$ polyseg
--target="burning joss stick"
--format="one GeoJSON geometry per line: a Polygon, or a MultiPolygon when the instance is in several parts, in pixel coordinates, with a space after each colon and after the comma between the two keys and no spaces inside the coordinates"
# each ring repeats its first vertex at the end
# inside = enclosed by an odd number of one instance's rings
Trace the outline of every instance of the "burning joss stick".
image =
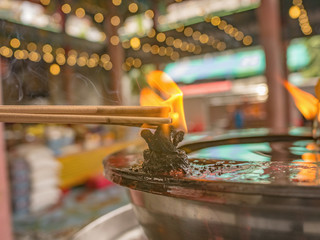
{"type": "Polygon", "coordinates": [[[0,106],[0,121],[10,123],[50,123],[73,124],[106,124],[132,126],[141,126],[147,124],[150,126],[156,126],[164,124],[169,124],[173,121],[168,117],[170,109],[169,107],[161,106],[15,106],[17,105],[10,106],[0,106]]]}

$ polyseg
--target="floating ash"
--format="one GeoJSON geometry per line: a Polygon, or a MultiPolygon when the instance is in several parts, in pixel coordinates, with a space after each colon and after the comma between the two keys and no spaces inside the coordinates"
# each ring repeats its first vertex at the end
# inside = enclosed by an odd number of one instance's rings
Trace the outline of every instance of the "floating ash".
{"type": "Polygon", "coordinates": [[[187,155],[185,151],[177,148],[178,144],[183,140],[184,136],[184,131],[177,131],[172,125],[169,130],[169,134],[165,134],[163,127],[159,126],[154,133],[146,129],[142,130],[141,135],[144,138],[148,145],[149,149],[144,150],[143,154],[144,160],[142,166],[142,170],[147,173],[151,174],[164,173],[169,173],[172,171],[181,171],[185,173],[189,170],[189,163],[187,155]]]}

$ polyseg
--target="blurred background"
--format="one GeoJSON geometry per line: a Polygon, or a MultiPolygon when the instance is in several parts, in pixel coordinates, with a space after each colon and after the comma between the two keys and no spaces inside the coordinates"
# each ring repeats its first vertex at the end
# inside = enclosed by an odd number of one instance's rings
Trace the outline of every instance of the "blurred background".
{"type": "MultiPolygon", "coordinates": [[[[2,85],[2,104],[19,105],[41,104],[60,105],[139,105],[139,94],[141,89],[146,86],[145,75],[153,70],[161,70],[170,75],[184,93],[184,106],[189,133],[220,134],[234,129],[269,128],[276,131],[292,127],[312,125],[299,112],[283,86],[283,81],[287,80],[305,91],[314,94],[314,87],[320,75],[320,2],[316,0],[130,0],[31,0],[27,1],[1,0],[0,5],[0,77],[2,85]]],[[[6,124],[1,128],[0,161],[0,217],[2,225],[0,229],[5,239],[66,239],[93,220],[129,202],[123,189],[115,186],[103,177],[102,159],[117,150],[140,143],[139,129],[113,126],[89,125],[6,124]]]]}

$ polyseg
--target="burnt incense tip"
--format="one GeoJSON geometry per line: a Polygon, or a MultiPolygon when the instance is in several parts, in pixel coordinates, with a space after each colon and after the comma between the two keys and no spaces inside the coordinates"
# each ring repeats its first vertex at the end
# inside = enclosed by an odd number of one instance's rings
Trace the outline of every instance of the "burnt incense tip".
{"type": "Polygon", "coordinates": [[[176,171],[186,173],[189,167],[189,163],[187,155],[185,151],[177,148],[177,145],[182,141],[184,136],[184,132],[178,131],[172,127],[170,127],[169,134],[165,134],[162,127],[159,126],[154,133],[146,129],[141,131],[141,135],[145,140],[148,145],[149,149],[144,150],[143,154],[144,160],[142,166],[142,170],[150,174],[169,173],[172,171],[176,171]]]}

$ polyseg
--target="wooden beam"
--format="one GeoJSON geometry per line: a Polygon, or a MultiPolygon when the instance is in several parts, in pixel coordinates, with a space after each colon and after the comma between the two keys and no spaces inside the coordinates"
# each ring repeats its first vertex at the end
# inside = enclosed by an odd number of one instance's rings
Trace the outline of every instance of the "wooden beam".
{"type": "Polygon", "coordinates": [[[262,0],[260,6],[257,11],[260,30],[260,40],[265,52],[266,60],[266,71],[265,73],[269,90],[269,94],[267,104],[267,121],[271,130],[277,132],[282,131],[286,131],[288,127],[287,108],[287,93],[282,83],[286,79],[287,79],[285,67],[285,53],[283,48],[280,11],[280,0],[262,0]]]}
{"type": "MultiPolygon", "coordinates": [[[[9,188],[9,178],[7,172],[6,156],[5,152],[4,133],[4,124],[0,122],[0,238],[3,240],[13,240],[12,236],[11,215],[10,199],[9,188]]],[[[2,78],[2,69],[4,69],[4,62],[0,59],[0,81],[2,78]]],[[[2,86],[0,83],[0,104],[2,104],[2,86]]]]}

